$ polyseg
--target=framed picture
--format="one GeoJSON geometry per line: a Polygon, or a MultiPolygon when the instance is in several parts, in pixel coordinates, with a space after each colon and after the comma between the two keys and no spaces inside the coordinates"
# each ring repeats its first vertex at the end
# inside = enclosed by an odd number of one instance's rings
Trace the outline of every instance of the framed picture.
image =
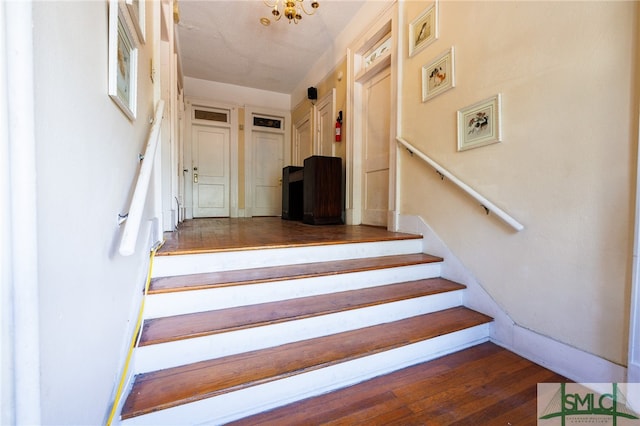
{"type": "Polygon", "coordinates": [[[502,141],[501,128],[501,95],[498,94],[492,97],[462,109],[458,111],[457,115],[458,133],[458,151],[462,151],[495,143],[502,141]]]}
{"type": "Polygon", "coordinates": [[[436,0],[418,17],[409,25],[409,56],[411,57],[433,42],[438,38],[438,1],[436,0]]]}
{"type": "Polygon", "coordinates": [[[108,91],[111,98],[122,110],[130,120],[134,120],[136,116],[137,98],[137,67],[138,51],[136,42],[132,35],[132,25],[128,13],[123,7],[121,2],[117,0],[109,0],[109,78],[108,91]]]}
{"type": "Polygon", "coordinates": [[[455,87],[454,52],[454,47],[452,47],[440,55],[428,64],[422,67],[422,102],[425,102],[434,97],[454,87],[455,87]]]}
{"type": "Polygon", "coordinates": [[[144,45],[145,41],[145,27],[146,23],[145,18],[145,0],[126,0],[126,5],[128,10],[134,27],[137,34],[139,43],[144,45]]]}

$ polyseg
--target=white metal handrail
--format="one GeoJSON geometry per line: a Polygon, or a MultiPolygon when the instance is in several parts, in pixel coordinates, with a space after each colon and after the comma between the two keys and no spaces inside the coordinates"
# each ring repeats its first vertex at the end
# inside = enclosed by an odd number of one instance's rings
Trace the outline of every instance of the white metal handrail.
{"type": "Polygon", "coordinates": [[[477,201],[484,207],[487,213],[492,212],[517,231],[520,231],[524,229],[523,225],[469,186],[453,175],[432,159],[401,137],[396,137],[397,141],[407,149],[412,155],[416,155],[428,164],[433,167],[440,176],[444,178],[445,177],[460,188],[477,201]]]}
{"type": "Polygon", "coordinates": [[[162,119],[164,108],[164,101],[160,100],[157,105],[154,120],[149,135],[143,156],[141,156],[141,165],[128,214],[126,216],[126,220],[119,250],[119,253],[124,256],[128,256],[134,253],[136,245],[146,200],[156,152],[159,139],[162,119]]]}

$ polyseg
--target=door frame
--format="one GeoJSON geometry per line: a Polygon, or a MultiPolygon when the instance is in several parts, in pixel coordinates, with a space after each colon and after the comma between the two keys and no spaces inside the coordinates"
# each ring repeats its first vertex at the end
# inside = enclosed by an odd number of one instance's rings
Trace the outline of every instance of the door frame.
{"type": "Polygon", "coordinates": [[[360,152],[362,156],[361,167],[361,187],[362,191],[361,206],[361,223],[374,226],[388,226],[389,222],[390,200],[392,196],[391,189],[391,153],[394,147],[395,138],[391,120],[393,113],[391,109],[391,73],[390,66],[382,66],[375,72],[367,73],[366,77],[358,81],[361,88],[361,105],[362,117],[359,130],[362,135],[360,139],[362,143],[360,152]],[[376,149],[384,149],[382,144],[378,145],[375,138],[371,139],[371,126],[369,120],[378,120],[379,116],[371,117],[371,106],[374,110],[383,105],[378,98],[372,103],[373,92],[378,92],[382,90],[389,90],[388,106],[389,124],[386,147],[387,151],[386,155],[377,155],[376,149]],[[386,210],[368,207],[369,202],[368,197],[374,194],[371,190],[377,191],[377,185],[369,182],[367,177],[373,177],[384,171],[387,171],[387,206],[386,210]]]}
{"type": "Polygon", "coordinates": [[[332,131],[330,136],[331,140],[329,146],[330,152],[323,152],[323,137],[326,136],[322,131],[322,125],[321,112],[326,107],[331,107],[331,124],[335,123],[335,119],[337,118],[336,103],[336,89],[332,88],[329,92],[320,99],[317,102],[313,107],[314,123],[315,131],[313,137],[314,155],[335,156],[335,128],[331,127],[332,131]]]}
{"type": "Polygon", "coordinates": [[[395,137],[397,133],[398,55],[398,42],[397,3],[393,2],[379,17],[347,50],[347,86],[352,89],[347,91],[347,109],[353,113],[347,115],[345,120],[347,129],[346,136],[351,143],[347,144],[346,161],[346,198],[345,215],[347,224],[357,225],[362,223],[362,203],[363,195],[362,168],[363,160],[362,127],[364,118],[362,109],[363,93],[363,84],[380,71],[381,67],[390,66],[391,82],[391,90],[389,150],[389,179],[387,229],[396,231],[398,225],[397,198],[397,153],[395,137]],[[390,52],[373,65],[365,68],[365,54],[385,38],[389,34],[392,39],[390,52]]]}
{"type": "MultiPolygon", "coordinates": [[[[294,124],[293,129],[292,152],[291,156],[292,165],[299,166],[303,166],[303,162],[304,158],[301,158],[301,151],[300,147],[301,143],[301,139],[300,137],[301,133],[299,129],[306,125],[308,126],[310,132],[313,132],[312,125],[312,113],[314,109],[310,108],[308,113],[305,114],[294,124]]],[[[308,141],[311,147],[311,152],[314,153],[314,147],[313,136],[314,135],[310,134],[310,140],[308,141]]]]}
{"type": "Polygon", "coordinates": [[[186,98],[185,103],[186,127],[185,135],[186,139],[184,145],[184,167],[182,171],[184,179],[184,186],[183,191],[184,196],[185,214],[185,219],[193,219],[193,171],[192,169],[193,159],[192,143],[193,145],[192,135],[193,125],[217,127],[225,127],[230,129],[230,178],[229,195],[230,217],[238,217],[238,167],[233,167],[239,163],[238,134],[238,107],[232,104],[208,100],[193,98],[186,98]],[[223,109],[229,111],[229,123],[222,123],[208,124],[205,122],[193,120],[194,108],[198,107],[213,109],[223,109]]]}
{"type": "MultiPolygon", "coordinates": [[[[274,129],[273,132],[282,133],[284,137],[284,151],[283,156],[284,166],[291,164],[291,116],[290,111],[253,106],[245,106],[244,117],[244,127],[245,131],[244,146],[244,165],[245,187],[244,203],[245,207],[243,217],[253,217],[253,189],[255,184],[253,171],[255,166],[253,139],[254,128],[252,119],[254,115],[276,118],[281,118],[283,121],[283,128],[278,130],[274,129]]],[[[260,128],[260,131],[270,132],[269,128],[260,128]]]]}

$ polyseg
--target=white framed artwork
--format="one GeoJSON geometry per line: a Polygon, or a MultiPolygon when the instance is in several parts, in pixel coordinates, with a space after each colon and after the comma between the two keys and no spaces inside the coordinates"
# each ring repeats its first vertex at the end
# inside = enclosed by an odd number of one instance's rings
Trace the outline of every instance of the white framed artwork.
{"type": "Polygon", "coordinates": [[[120,108],[130,120],[134,120],[136,116],[137,102],[137,77],[138,47],[132,33],[132,25],[129,14],[120,1],[116,0],[110,0],[109,5],[109,73],[108,92],[110,97],[120,108]]]}
{"type": "Polygon", "coordinates": [[[146,24],[145,5],[145,0],[126,0],[126,5],[132,22],[138,37],[139,44],[145,44],[145,28],[146,24]]]}
{"type": "Polygon", "coordinates": [[[422,67],[422,102],[425,102],[438,95],[454,87],[455,87],[454,51],[454,47],[452,47],[441,54],[429,63],[422,67]]]}
{"type": "Polygon", "coordinates": [[[502,142],[501,113],[501,95],[499,94],[459,110],[457,114],[458,136],[458,151],[462,151],[495,143],[502,142]]]}

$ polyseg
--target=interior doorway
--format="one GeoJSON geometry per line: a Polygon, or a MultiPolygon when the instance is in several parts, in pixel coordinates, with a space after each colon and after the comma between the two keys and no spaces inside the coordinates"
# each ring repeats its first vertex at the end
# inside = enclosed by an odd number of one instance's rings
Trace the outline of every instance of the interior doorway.
{"type": "Polygon", "coordinates": [[[290,135],[291,129],[289,112],[247,107],[245,111],[245,128],[247,132],[245,139],[245,216],[249,217],[258,216],[280,216],[282,212],[282,169],[291,162],[290,135]]]}
{"type": "Polygon", "coordinates": [[[353,80],[352,90],[347,92],[347,107],[352,113],[347,115],[347,133],[350,143],[347,147],[346,179],[347,177],[346,220],[348,224],[362,224],[385,227],[391,230],[396,229],[396,169],[395,164],[397,152],[395,139],[397,128],[396,108],[397,104],[397,47],[395,41],[398,37],[394,19],[394,7],[392,4],[361,38],[355,42],[350,51],[350,58],[348,72],[353,80]]]}
{"type": "Polygon", "coordinates": [[[238,167],[234,167],[238,162],[238,112],[236,106],[211,101],[186,99],[185,141],[183,155],[182,184],[180,191],[183,195],[185,209],[184,219],[210,217],[238,217],[238,167]]]}
{"type": "Polygon", "coordinates": [[[312,155],[313,155],[313,140],[311,132],[311,112],[295,123],[293,132],[294,144],[293,165],[302,166],[304,159],[312,155]]]}
{"type": "Polygon", "coordinates": [[[197,218],[206,217],[230,217],[230,208],[229,204],[230,196],[230,132],[228,128],[212,126],[192,125],[192,153],[193,183],[192,187],[193,195],[193,217],[197,218]]]}
{"type": "Polygon", "coordinates": [[[367,225],[380,226],[387,226],[387,215],[389,204],[389,177],[390,123],[390,91],[391,87],[390,68],[388,67],[363,83],[362,98],[362,127],[363,143],[361,156],[362,160],[362,223],[367,225]]]}
{"type": "Polygon", "coordinates": [[[316,142],[316,146],[315,155],[328,156],[334,156],[335,126],[335,122],[337,114],[335,108],[336,89],[334,88],[319,100],[314,108],[315,112],[316,142]]]}
{"type": "Polygon", "coordinates": [[[252,132],[252,144],[254,153],[253,186],[253,216],[281,216],[282,170],[284,166],[284,134],[280,133],[257,130],[252,132]]]}

